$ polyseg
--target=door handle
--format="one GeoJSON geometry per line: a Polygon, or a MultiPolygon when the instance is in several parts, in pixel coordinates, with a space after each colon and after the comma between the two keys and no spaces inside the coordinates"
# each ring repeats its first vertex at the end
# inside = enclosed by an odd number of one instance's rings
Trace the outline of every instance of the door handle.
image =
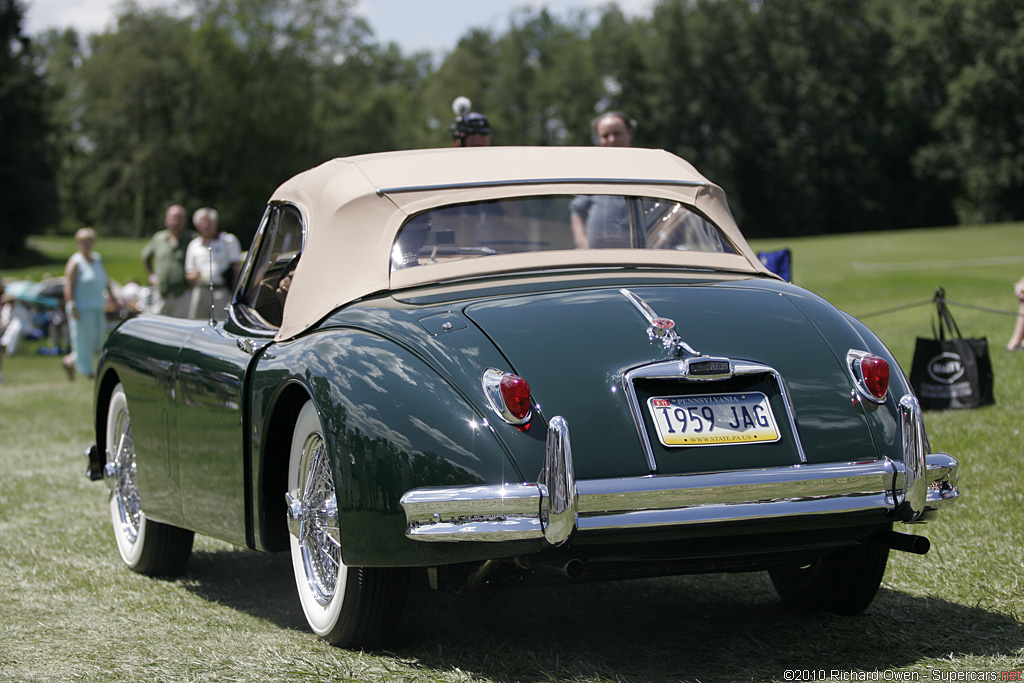
{"type": "Polygon", "coordinates": [[[236,343],[239,350],[248,355],[253,355],[257,347],[253,340],[245,338],[238,338],[236,343]]]}

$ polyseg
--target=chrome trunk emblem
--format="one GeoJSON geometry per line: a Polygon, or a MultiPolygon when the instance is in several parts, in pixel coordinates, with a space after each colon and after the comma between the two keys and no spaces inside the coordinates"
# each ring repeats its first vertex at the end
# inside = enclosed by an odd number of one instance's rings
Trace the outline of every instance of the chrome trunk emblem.
{"type": "Polygon", "coordinates": [[[653,342],[658,342],[665,348],[671,350],[676,354],[681,356],[684,352],[695,357],[702,355],[679,337],[675,330],[676,322],[671,319],[658,316],[648,304],[636,294],[624,288],[619,290],[640,312],[647,320],[649,324],[647,331],[649,339],[653,342]]]}
{"type": "Polygon", "coordinates": [[[675,326],[675,322],[671,319],[665,318],[655,318],[649,322],[651,322],[651,329],[652,333],[662,335],[667,334],[673,330],[675,326]]]}

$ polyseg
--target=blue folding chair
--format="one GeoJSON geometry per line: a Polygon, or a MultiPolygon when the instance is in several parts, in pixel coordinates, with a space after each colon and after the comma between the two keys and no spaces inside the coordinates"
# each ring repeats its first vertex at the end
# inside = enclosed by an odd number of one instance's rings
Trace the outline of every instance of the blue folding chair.
{"type": "Polygon", "coordinates": [[[786,280],[788,283],[792,281],[792,257],[790,249],[783,249],[774,251],[759,251],[757,255],[762,264],[772,272],[786,280]]]}

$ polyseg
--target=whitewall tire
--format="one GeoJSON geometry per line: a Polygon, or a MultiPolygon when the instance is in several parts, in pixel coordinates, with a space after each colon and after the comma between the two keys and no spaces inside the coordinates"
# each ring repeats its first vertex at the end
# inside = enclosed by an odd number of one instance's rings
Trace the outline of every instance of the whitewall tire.
{"type": "Polygon", "coordinates": [[[287,486],[289,541],[293,570],[300,601],[309,626],[318,636],[337,646],[354,649],[371,647],[391,639],[407,594],[408,574],[406,569],[349,567],[344,562],[342,554],[342,538],[332,460],[317,411],[311,400],[299,411],[290,446],[287,486]]]}
{"type": "Polygon", "coordinates": [[[118,384],[113,391],[108,404],[105,444],[107,461],[103,475],[110,489],[109,508],[111,521],[118,549],[124,563],[132,570],[146,575],[176,575],[182,573],[192,550],[193,532],[147,519],[143,510],[136,481],[137,465],[127,400],[122,385],[118,384]]]}

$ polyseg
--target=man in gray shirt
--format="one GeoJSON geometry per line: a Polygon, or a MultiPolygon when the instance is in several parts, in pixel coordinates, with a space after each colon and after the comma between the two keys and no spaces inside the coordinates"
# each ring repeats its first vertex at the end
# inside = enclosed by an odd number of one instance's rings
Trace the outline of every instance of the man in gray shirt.
{"type": "MultiPolygon", "coordinates": [[[[628,206],[621,196],[601,195],[581,195],[574,198],[569,207],[574,243],[577,248],[630,248],[628,206]]],[[[602,114],[593,121],[592,127],[596,143],[600,146],[611,147],[631,147],[636,126],[636,122],[624,114],[615,111],[602,114]]]]}

